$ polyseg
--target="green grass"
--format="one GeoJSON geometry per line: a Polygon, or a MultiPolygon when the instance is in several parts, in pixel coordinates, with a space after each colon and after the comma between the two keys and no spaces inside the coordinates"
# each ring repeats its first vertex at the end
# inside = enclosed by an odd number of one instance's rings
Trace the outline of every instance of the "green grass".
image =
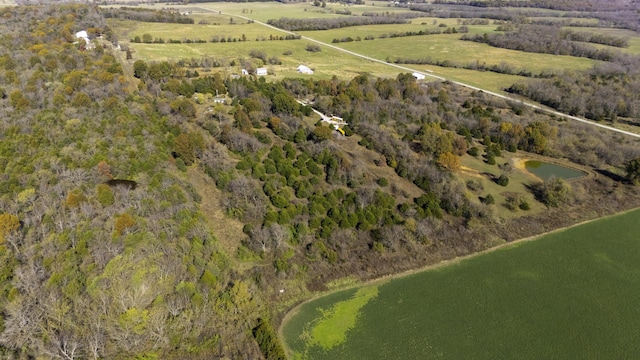
{"type": "Polygon", "coordinates": [[[309,341],[312,346],[319,346],[325,349],[330,349],[343,343],[346,339],[346,333],[354,327],[361,308],[365,305],[378,294],[377,286],[360,288],[350,299],[338,302],[331,309],[322,312],[322,316],[318,320],[311,328],[309,332],[310,339],[309,341]]]}
{"type": "Polygon", "coordinates": [[[336,301],[341,301],[353,295],[354,289],[305,304],[297,315],[284,325],[283,332],[288,345],[302,358],[321,359],[613,359],[636,358],[640,350],[640,308],[637,301],[640,296],[640,244],[638,240],[640,209],[628,213],[596,221],[544,236],[534,241],[519,243],[420,273],[390,281],[378,286],[378,296],[370,300],[361,310],[355,327],[347,333],[346,342],[326,351],[317,346],[305,347],[299,336],[306,323],[315,319],[322,309],[330,309],[336,301]]]}
{"type": "MultiPolygon", "coordinates": [[[[434,61],[442,61],[447,60],[465,65],[468,63],[477,61],[488,65],[499,64],[503,62],[511,65],[517,69],[528,69],[535,73],[547,70],[562,70],[566,69],[583,70],[590,68],[595,62],[591,59],[545,54],[528,53],[520,51],[492,47],[485,44],[459,40],[461,34],[440,34],[434,35],[394,38],[345,43],[338,44],[341,47],[353,51],[381,59],[402,57],[411,59],[430,58],[434,61]]],[[[334,38],[341,38],[346,29],[338,29],[319,32],[300,32],[305,35],[329,42],[334,38]]]]}

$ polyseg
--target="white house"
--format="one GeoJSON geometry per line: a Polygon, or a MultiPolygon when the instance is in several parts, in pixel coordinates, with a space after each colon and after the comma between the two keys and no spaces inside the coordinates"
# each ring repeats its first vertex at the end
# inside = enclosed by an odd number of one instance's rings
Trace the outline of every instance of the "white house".
{"type": "Polygon", "coordinates": [[[425,75],[415,72],[412,75],[418,80],[423,80],[425,79],[425,75]]]}
{"type": "Polygon", "coordinates": [[[241,74],[244,75],[249,75],[249,72],[245,69],[241,69],[241,74]]]}
{"type": "Polygon", "coordinates": [[[313,74],[313,70],[312,70],[308,67],[305,65],[299,65],[297,69],[297,71],[303,74],[313,74]]]}
{"type": "Polygon", "coordinates": [[[87,46],[88,44],[89,46],[90,42],[87,31],[86,31],[83,30],[76,33],[75,36],[78,39],[83,39],[85,42],[87,46]]]}
{"type": "Polygon", "coordinates": [[[267,75],[267,69],[265,68],[257,68],[256,71],[256,75],[261,76],[267,75]]]}

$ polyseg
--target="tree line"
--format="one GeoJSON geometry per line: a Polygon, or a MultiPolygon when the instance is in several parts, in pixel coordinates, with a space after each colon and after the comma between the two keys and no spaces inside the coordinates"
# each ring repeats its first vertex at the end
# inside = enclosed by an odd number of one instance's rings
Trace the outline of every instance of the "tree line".
{"type": "Polygon", "coordinates": [[[450,60],[434,60],[430,57],[422,58],[405,58],[397,57],[393,58],[389,57],[385,61],[400,64],[409,64],[432,65],[444,67],[459,68],[480,71],[488,71],[497,73],[515,75],[527,77],[542,78],[548,78],[554,76],[555,72],[543,71],[537,74],[528,69],[522,68],[516,68],[505,62],[501,62],[497,64],[488,64],[485,62],[480,62],[479,60],[462,63],[450,60]]]}
{"type": "MultiPolygon", "coordinates": [[[[180,44],[184,43],[188,44],[193,43],[208,43],[206,42],[214,43],[237,42],[243,42],[250,41],[244,33],[239,38],[230,36],[226,37],[217,35],[212,36],[208,41],[200,38],[190,39],[185,38],[181,39],[174,39],[170,38],[166,41],[164,38],[154,37],[150,34],[146,33],[141,36],[137,35],[129,41],[134,43],[157,44],[180,44]]],[[[269,35],[269,37],[261,36],[256,37],[255,41],[271,41],[294,40],[299,40],[302,36],[293,34],[288,34],[286,35],[269,35]]]]}
{"type": "Polygon", "coordinates": [[[194,24],[194,19],[181,14],[177,11],[159,10],[157,11],[148,9],[125,7],[118,8],[101,8],[101,14],[106,18],[113,18],[145,22],[169,23],[188,24],[194,24]]]}
{"type": "Polygon", "coordinates": [[[448,18],[485,18],[499,20],[517,20],[524,17],[533,18],[564,17],[564,11],[571,11],[571,18],[594,18],[599,20],[598,27],[615,27],[637,31],[640,27],[640,21],[635,14],[640,8],[638,4],[621,0],[610,1],[604,0],[562,1],[553,1],[541,0],[539,1],[465,1],[461,2],[443,1],[437,1],[430,5],[416,4],[410,6],[411,10],[427,12],[434,16],[448,18]],[[553,12],[537,10],[538,9],[547,9],[558,10],[553,12]]]}
{"type": "Polygon", "coordinates": [[[579,57],[586,57],[596,60],[607,61],[611,61],[620,54],[607,49],[600,49],[575,41],[576,38],[586,38],[569,31],[563,31],[558,27],[534,25],[519,25],[515,31],[509,31],[503,34],[487,34],[465,35],[460,38],[463,40],[485,43],[497,47],[528,52],[552,54],[557,55],[567,55],[579,57]]]}
{"type": "Polygon", "coordinates": [[[388,16],[357,16],[341,18],[299,18],[301,19],[289,18],[271,19],[267,21],[268,24],[288,31],[297,31],[324,30],[355,26],[382,24],[405,24],[409,22],[405,17],[401,16],[390,15],[388,16]]]}

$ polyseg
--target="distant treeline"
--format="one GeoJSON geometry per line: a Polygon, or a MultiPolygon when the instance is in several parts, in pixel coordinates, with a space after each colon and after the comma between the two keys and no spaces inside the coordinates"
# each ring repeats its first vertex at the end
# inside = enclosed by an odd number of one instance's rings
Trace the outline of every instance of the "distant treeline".
{"type": "MultiPolygon", "coordinates": [[[[442,34],[467,33],[469,30],[467,26],[462,26],[458,28],[454,27],[448,27],[444,30],[436,29],[431,30],[429,29],[417,31],[396,32],[392,33],[387,33],[379,35],[378,38],[382,39],[389,38],[393,38],[415,36],[431,35],[442,34]]],[[[334,38],[331,43],[340,43],[345,42],[360,41],[362,40],[360,36],[355,37],[357,38],[348,37],[338,38],[334,38]]],[[[364,40],[373,40],[376,38],[371,35],[364,37],[364,40]]]]}
{"type": "MultiPolygon", "coordinates": [[[[195,43],[205,43],[209,42],[214,43],[237,42],[243,42],[250,41],[244,33],[240,38],[228,36],[227,37],[215,35],[208,41],[200,38],[190,39],[171,39],[166,40],[163,38],[153,37],[148,34],[144,34],[142,37],[136,36],[130,41],[134,43],[161,44],[180,44],[184,43],[188,44],[195,43]]],[[[288,34],[283,36],[271,35],[267,38],[263,36],[256,37],[255,41],[264,41],[287,40],[297,40],[302,37],[299,35],[288,34]]]]}
{"type": "Polygon", "coordinates": [[[287,18],[273,19],[268,20],[268,24],[285,30],[292,31],[324,30],[355,26],[382,24],[404,24],[410,22],[403,16],[398,16],[393,15],[389,16],[362,16],[343,18],[320,18],[298,19],[287,18]]]}
{"type": "Polygon", "coordinates": [[[411,10],[425,12],[433,16],[443,18],[484,18],[500,20],[516,20],[524,18],[543,18],[554,17],[587,18],[599,20],[598,27],[617,27],[636,31],[640,29],[640,19],[637,15],[640,10],[640,3],[620,0],[610,1],[606,0],[576,1],[569,0],[563,1],[546,0],[534,1],[526,1],[508,0],[506,1],[470,1],[466,2],[438,1],[428,5],[422,4],[409,6],[411,10]],[[543,11],[537,9],[547,9],[571,11],[567,13],[543,11]]]}
{"type": "Polygon", "coordinates": [[[581,32],[576,32],[569,30],[563,30],[561,34],[563,38],[575,41],[587,42],[623,48],[627,48],[629,45],[628,40],[624,38],[616,37],[604,34],[581,32]]]}
{"type": "Polygon", "coordinates": [[[602,10],[607,11],[618,10],[628,6],[629,1],[619,0],[530,0],[526,1],[518,0],[489,0],[483,1],[471,0],[467,1],[463,0],[435,0],[433,4],[464,5],[483,8],[500,7],[514,7],[541,8],[565,11],[585,11],[602,10]]]}
{"type": "Polygon", "coordinates": [[[502,62],[498,64],[486,64],[485,62],[471,61],[465,64],[449,60],[434,60],[429,57],[425,58],[412,59],[410,58],[401,58],[387,58],[386,61],[390,63],[401,64],[407,64],[432,65],[451,68],[460,68],[479,71],[488,71],[503,74],[516,75],[525,77],[542,78],[548,78],[554,76],[555,73],[544,71],[536,74],[527,69],[520,68],[516,68],[506,62],[502,62]]]}
{"type": "Polygon", "coordinates": [[[541,53],[559,55],[566,55],[590,58],[595,60],[612,61],[618,54],[608,49],[598,49],[592,46],[585,44],[576,42],[571,40],[573,32],[564,32],[558,27],[554,27],[535,25],[522,25],[515,31],[509,32],[502,34],[465,35],[460,39],[488,44],[496,47],[535,53],[541,53]]]}
{"type": "Polygon", "coordinates": [[[131,20],[145,22],[170,23],[190,24],[194,24],[194,20],[177,12],[160,10],[160,11],[144,9],[124,7],[122,8],[106,8],[102,9],[102,15],[106,18],[115,18],[127,20],[131,20]]]}

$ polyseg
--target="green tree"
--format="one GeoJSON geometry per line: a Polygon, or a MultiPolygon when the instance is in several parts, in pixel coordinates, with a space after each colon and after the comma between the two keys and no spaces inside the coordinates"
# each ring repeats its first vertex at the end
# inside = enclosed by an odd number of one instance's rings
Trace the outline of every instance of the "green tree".
{"type": "Polygon", "coordinates": [[[630,161],[629,162],[626,167],[627,177],[627,179],[631,182],[636,185],[640,182],[640,158],[637,158],[630,161]]]}
{"type": "Polygon", "coordinates": [[[320,126],[316,126],[312,134],[315,141],[319,141],[318,142],[330,139],[332,135],[333,131],[332,129],[326,126],[318,125],[320,126]]]}
{"type": "Polygon", "coordinates": [[[182,97],[175,100],[169,105],[174,113],[178,113],[182,115],[193,119],[196,115],[196,108],[192,101],[186,97],[182,97]]]}
{"type": "Polygon", "coordinates": [[[551,177],[550,179],[538,185],[535,189],[536,194],[540,201],[548,207],[557,207],[564,203],[568,202],[572,196],[572,190],[569,184],[560,178],[551,177]]]}
{"type": "Polygon", "coordinates": [[[174,145],[173,150],[177,158],[182,159],[187,166],[193,164],[200,153],[204,147],[204,141],[203,137],[199,134],[195,133],[182,133],[177,136],[174,145]]]}
{"type": "Polygon", "coordinates": [[[108,206],[113,204],[115,202],[115,198],[114,194],[112,190],[108,185],[104,184],[100,184],[96,186],[96,191],[97,199],[100,204],[104,206],[108,206]]]}
{"type": "Polygon", "coordinates": [[[137,78],[143,78],[147,75],[148,67],[146,63],[142,60],[138,60],[133,63],[134,76],[137,78]]]}
{"type": "Polygon", "coordinates": [[[142,37],[142,42],[148,44],[153,42],[153,38],[151,34],[145,33],[142,37]]]}
{"type": "Polygon", "coordinates": [[[503,174],[496,180],[496,183],[501,186],[507,186],[509,183],[509,179],[507,175],[503,174]]]}

